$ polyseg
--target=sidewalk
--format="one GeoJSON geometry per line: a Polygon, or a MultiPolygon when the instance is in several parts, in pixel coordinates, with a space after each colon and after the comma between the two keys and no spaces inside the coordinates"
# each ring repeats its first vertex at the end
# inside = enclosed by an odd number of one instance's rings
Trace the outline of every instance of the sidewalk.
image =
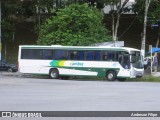
{"type": "Polygon", "coordinates": [[[34,74],[30,74],[17,72],[0,72],[0,76],[11,76],[18,77],[31,78],[46,78],[44,79],[49,78],[48,76],[44,75],[36,74],[38,75],[34,74]]]}
{"type": "Polygon", "coordinates": [[[18,72],[0,72],[0,76],[8,76],[21,77],[33,77],[33,75],[31,74],[25,74],[18,72]]]}
{"type": "MultiPolygon", "coordinates": [[[[146,69],[145,71],[144,69],[144,75],[147,76],[151,75],[151,73],[150,69],[146,69]]],[[[152,72],[152,75],[155,77],[160,77],[160,72],[152,72]]]]}
{"type": "Polygon", "coordinates": [[[21,76],[22,74],[18,72],[2,72],[1,70],[0,75],[13,76],[21,76]]]}
{"type": "Polygon", "coordinates": [[[160,72],[152,72],[152,75],[156,77],[160,77],[160,72]]]}

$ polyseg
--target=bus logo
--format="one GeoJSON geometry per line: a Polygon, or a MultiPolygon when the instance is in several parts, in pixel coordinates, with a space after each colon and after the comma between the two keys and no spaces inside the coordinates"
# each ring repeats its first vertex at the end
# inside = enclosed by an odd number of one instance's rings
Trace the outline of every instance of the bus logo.
{"type": "Polygon", "coordinates": [[[83,62],[71,62],[70,65],[73,66],[81,66],[82,67],[83,66],[83,62]]]}

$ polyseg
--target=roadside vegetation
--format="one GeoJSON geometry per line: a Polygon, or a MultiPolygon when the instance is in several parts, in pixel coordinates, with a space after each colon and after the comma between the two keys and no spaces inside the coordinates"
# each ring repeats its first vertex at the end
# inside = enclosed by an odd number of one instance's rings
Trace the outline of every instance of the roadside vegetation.
{"type": "Polygon", "coordinates": [[[83,4],[81,5],[77,4],[73,4],[66,7],[63,9],[59,9],[56,16],[53,16],[47,19],[42,25],[38,26],[39,31],[38,38],[39,36],[37,43],[40,45],[51,45],[60,44],[58,45],[83,46],[92,45],[96,43],[111,41],[112,38],[111,37],[109,34],[109,32],[102,23],[103,17],[102,13],[97,9],[91,6],[88,6],[88,4],[83,4]]]}
{"type": "MultiPolygon", "coordinates": [[[[156,77],[152,75],[145,75],[147,76],[143,76],[142,78],[131,78],[125,79],[127,80],[123,82],[160,82],[160,77],[156,77]]],[[[73,76],[68,79],[70,80],[76,80],[80,81],[78,80],[83,81],[107,81],[107,79],[102,77],[98,77],[88,76],[83,77],[85,76],[73,76]]],[[[23,77],[39,78],[42,79],[50,79],[48,75],[44,75],[32,74],[33,75],[29,74],[24,74],[23,77]]],[[[114,81],[109,81],[112,82],[114,81]]],[[[118,81],[117,79],[116,81],[118,81]]]]}
{"type": "MultiPolygon", "coordinates": [[[[127,80],[123,82],[160,82],[160,77],[156,77],[152,75],[145,75],[141,78],[130,78],[126,79],[127,80]]],[[[107,79],[102,77],[91,77],[87,76],[89,77],[71,77],[71,79],[74,79],[77,80],[75,79],[80,80],[86,81],[84,80],[91,81],[107,81],[107,79]]],[[[116,81],[118,81],[117,79],[116,81]]],[[[111,82],[113,82],[112,80],[111,82]]]]}
{"type": "Polygon", "coordinates": [[[160,82],[160,77],[156,77],[152,75],[146,75],[148,76],[144,76],[141,78],[136,78],[132,79],[134,78],[130,79],[132,78],[126,80],[127,82],[131,81],[130,82],[136,81],[134,82],[160,82]]]}

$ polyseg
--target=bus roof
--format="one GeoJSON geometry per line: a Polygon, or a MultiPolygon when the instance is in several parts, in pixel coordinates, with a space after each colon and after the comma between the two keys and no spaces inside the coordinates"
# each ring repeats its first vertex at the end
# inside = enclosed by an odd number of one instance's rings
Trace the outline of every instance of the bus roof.
{"type": "Polygon", "coordinates": [[[103,50],[101,49],[108,50],[120,50],[135,51],[141,51],[139,50],[134,48],[126,47],[116,47],[102,46],[68,46],[54,45],[49,46],[37,45],[21,45],[18,47],[23,48],[30,48],[35,49],[42,48],[46,49],[47,48],[52,49],[50,48],[58,49],[62,49],[75,50],[79,49],[80,50],[103,50]]]}

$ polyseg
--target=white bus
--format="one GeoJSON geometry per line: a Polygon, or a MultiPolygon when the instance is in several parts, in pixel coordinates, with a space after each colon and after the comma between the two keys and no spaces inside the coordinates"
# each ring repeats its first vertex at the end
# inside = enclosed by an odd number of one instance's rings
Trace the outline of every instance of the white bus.
{"type": "Polygon", "coordinates": [[[18,63],[19,61],[19,70],[21,73],[38,74],[46,74],[50,76],[50,78],[56,79],[60,78],[64,79],[68,79],[71,76],[91,76],[106,77],[106,79],[110,81],[114,81],[116,79],[123,81],[127,78],[131,78],[142,77],[144,71],[142,57],[141,52],[138,50],[133,48],[121,47],[99,47],[77,46],[46,46],[26,45],[20,45],[19,48],[18,63]]]}

